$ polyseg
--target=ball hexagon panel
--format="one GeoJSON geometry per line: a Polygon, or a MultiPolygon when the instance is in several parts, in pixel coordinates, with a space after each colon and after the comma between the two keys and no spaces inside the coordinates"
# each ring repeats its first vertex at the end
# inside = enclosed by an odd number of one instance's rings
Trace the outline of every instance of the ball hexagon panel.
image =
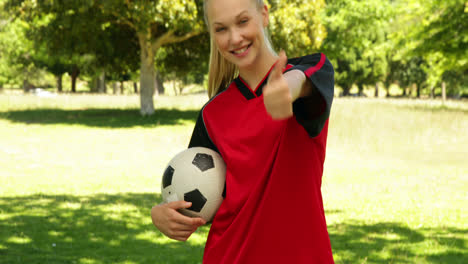
{"type": "Polygon", "coordinates": [[[212,168],[214,168],[215,165],[214,164],[213,158],[211,155],[203,153],[197,153],[195,157],[192,162],[193,166],[194,165],[203,172],[212,168]]]}
{"type": "Polygon", "coordinates": [[[198,189],[195,189],[195,190],[188,192],[184,194],[184,200],[192,203],[192,205],[188,210],[194,211],[199,213],[202,209],[205,204],[206,204],[207,200],[203,195],[198,189]]]}

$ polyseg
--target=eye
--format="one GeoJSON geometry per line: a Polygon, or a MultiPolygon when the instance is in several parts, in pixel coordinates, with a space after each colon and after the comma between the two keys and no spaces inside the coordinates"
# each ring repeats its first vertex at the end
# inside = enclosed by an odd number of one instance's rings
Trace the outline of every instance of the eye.
{"type": "Polygon", "coordinates": [[[227,28],[223,27],[217,27],[216,29],[215,27],[215,32],[221,32],[225,30],[227,28]]]}
{"type": "Polygon", "coordinates": [[[240,24],[245,24],[250,20],[246,18],[245,18],[241,20],[240,19],[240,24]]]}

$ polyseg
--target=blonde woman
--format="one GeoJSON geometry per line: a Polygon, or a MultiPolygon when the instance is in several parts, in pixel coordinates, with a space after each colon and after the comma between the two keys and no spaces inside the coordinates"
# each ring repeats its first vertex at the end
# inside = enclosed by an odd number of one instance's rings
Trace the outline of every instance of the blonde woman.
{"type": "MultiPolygon", "coordinates": [[[[208,92],[211,99],[202,109],[195,126],[189,147],[201,146],[213,149],[220,153],[227,165],[225,198],[213,221],[205,248],[203,263],[209,264],[232,263],[318,263],[334,263],[326,224],[321,193],[321,184],[330,110],[333,98],[334,76],[333,67],[324,54],[319,53],[288,60],[284,52],[277,55],[273,50],[266,33],[269,20],[269,10],[262,0],[205,0],[205,17],[211,37],[211,51],[208,92]]],[[[154,206],[152,210],[152,222],[161,232],[173,239],[184,241],[200,226],[205,224],[204,219],[187,217],[178,213],[177,209],[191,207],[189,202],[181,201],[154,206]]]]}

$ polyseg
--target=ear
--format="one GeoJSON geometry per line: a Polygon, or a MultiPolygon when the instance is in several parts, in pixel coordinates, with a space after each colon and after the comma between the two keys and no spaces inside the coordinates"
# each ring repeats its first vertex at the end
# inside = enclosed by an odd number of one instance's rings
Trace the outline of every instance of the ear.
{"type": "Polygon", "coordinates": [[[264,6],[262,10],[263,23],[263,27],[267,27],[269,24],[269,12],[268,7],[265,3],[264,6]]]}

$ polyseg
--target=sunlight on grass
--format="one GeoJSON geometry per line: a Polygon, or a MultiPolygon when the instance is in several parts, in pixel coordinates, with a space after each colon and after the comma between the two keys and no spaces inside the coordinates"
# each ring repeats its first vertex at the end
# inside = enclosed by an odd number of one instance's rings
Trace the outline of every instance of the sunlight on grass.
{"type": "Polygon", "coordinates": [[[66,203],[62,203],[59,207],[59,208],[64,209],[77,210],[81,208],[82,206],[82,204],[80,203],[68,202],[64,202],[66,203]]]}
{"type": "Polygon", "coordinates": [[[141,240],[145,240],[151,242],[155,242],[155,232],[153,230],[150,230],[143,232],[136,235],[135,238],[141,240]]]}
{"type": "Polygon", "coordinates": [[[86,264],[94,264],[101,263],[96,261],[97,260],[86,258],[81,258],[80,260],[79,258],[79,263],[86,264]]]}
{"type": "Polygon", "coordinates": [[[21,236],[23,237],[16,236],[12,236],[5,241],[9,243],[20,244],[27,244],[31,242],[32,240],[28,237],[21,236]]]}

